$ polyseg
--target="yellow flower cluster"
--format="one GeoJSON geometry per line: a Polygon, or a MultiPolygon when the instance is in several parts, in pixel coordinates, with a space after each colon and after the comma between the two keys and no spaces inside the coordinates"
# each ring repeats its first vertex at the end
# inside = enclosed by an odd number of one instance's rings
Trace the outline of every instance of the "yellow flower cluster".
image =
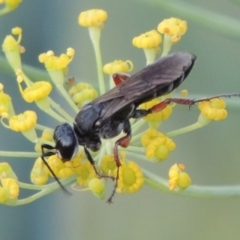
{"type": "Polygon", "coordinates": [[[84,105],[96,98],[98,95],[97,91],[93,88],[93,86],[87,83],[85,83],[81,82],[71,87],[69,91],[69,94],[76,105],[80,108],[84,105]]]}
{"type": "Polygon", "coordinates": [[[207,117],[208,119],[217,121],[220,120],[224,119],[227,117],[226,104],[223,100],[219,98],[214,98],[216,99],[212,99],[209,101],[204,101],[199,103],[198,107],[203,115],[207,117]]]}
{"type": "Polygon", "coordinates": [[[146,156],[149,160],[156,161],[161,161],[167,159],[169,155],[169,152],[175,149],[176,147],[175,143],[169,138],[163,134],[154,129],[149,128],[146,132],[144,132],[141,138],[141,142],[144,148],[145,148],[146,156]]]}

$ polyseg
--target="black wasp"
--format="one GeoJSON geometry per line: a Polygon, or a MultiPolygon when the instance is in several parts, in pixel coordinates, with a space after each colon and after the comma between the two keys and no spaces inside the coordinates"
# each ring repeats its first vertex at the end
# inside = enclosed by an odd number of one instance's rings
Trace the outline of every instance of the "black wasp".
{"type": "MultiPolygon", "coordinates": [[[[93,159],[88,149],[94,151],[98,151],[101,146],[101,139],[109,139],[117,136],[123,131],[126,135],[117,140],[113,152],[117,168],[118,168],[114,190],[107,202],[111,202],[116,190],[118,178],[119,168],[121,165],[118,152],[118,146],[124,147],[128,147],[131,137],[131,126],[129,120],[132,118],[141,118],[151,113],[160,111],[166,107],[170,102],[191,106],[197,102],[209,100],[218,96],[197,100],[193,100],[178,98],[169,98],[147,110],[138,109],[139,105],[152,99],[169,93],[179,86],[189,74],[196,60],[196,56],[186,52],[179,52],[161,58],[152,63],[133,75],[127,78],[125,74],[115,74],[114,77],[119,84],[109,91],[84,106],[77,115],[73,124],[65,123],[56,127],[54,134],[54,138],[56,145],[53,147],[46,144],[42,144],[42,160],[46,163],[44,157],[56,154],[64,162],[71,160],[78,151],[78,145],[83,146],[87,158],[92,165],[99,177],[108,177],[101,175],[95,167],[93,159]],[[44,149],[53,150],[44,152],[44,149]],[[123,79],[126,81],[121,81],[123,79]]],[[[56,176],[55,178],[59,184],[64,188],[56,176]]],[[[229,95],[221,95],[224,97],[229,97],[229,95]]],[[[53,173],[48,165],[49,170],[53,173]]]]}

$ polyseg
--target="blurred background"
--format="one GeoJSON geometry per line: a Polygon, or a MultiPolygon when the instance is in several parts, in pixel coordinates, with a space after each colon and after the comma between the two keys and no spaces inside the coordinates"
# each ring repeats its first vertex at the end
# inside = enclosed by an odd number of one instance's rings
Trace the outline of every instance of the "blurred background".
{"type": "MultiPolygon", "coordinates": [[[[187,3],[192,5],[192,1],[172,1],[176,3],[174,8],[167,7],[162,1],[152,0],[147,1],[125,0],[118,1],[102,0],[76,1],[24,0],[16,11],[0,18],[0,32],[1,42],[14,26],[23,27],[23,37],[22,44],[26,49],[26,53],[21,56],[24,63],[44,69],[38,61],[38,54],[51,49],[58,55],[71,46],[76,50],[76,56],[69,69],[69,75],[87,81],[95,81],[97,76],[94,55],[87,29],[80,27],[77,23],[79,12],[97,7],[108,11],[108,20],[102,33],[101,43],[103,64],[118,59],[134,61],[134,73],[145,65],[144,53],[132,46],[132,38],[157,27],[164,18],[177,17],[188,21],[188,32],[177,45],[173,47],[172,52],[187,51],[195,54],[198,58],[191,74],[178,91],[187,88],[192,95],[207,96],[222,93],[240,92],[240,36],[219,32],[215,26],[208,26],[205,17],[211,12],[221,15],[219,20],[224,21],[227,17],[240,20],[240,4],[235,1],[213,0],[195,0],[191,15],[183,12],[187,3]],[[196,15],[201,10],[201,16],[196,15]]],[[[45,239],[72,240],[143,239],[159,240],[160,239],[231,240],[240,239],[240,199],[195,199],[159,192],[145,186],[141,191],[133,195],[117,195],[112,206],[97,199],[89,192],[74,192],[70,198],[58,191],[30,204],[17,207],[0,206],[0,239],[12,240],[17,239],[41,240],[45,239]]],[[[168,160],[158,165],[140,162],[138,163],[165,178],[169,167],[176,162],[185,164],[194,184],[205,185],[240,185],[240,99],[227,100],[229,113],[227,120],[213,123],[202,129],[174,138],[177,147],[168,160]]],[[[196,121],[198,114],[197,106],[189,111],[187,107],[177,106],[169,120],[160,128],[164,132],[186,126],[196,121]]],[[[21,135],[17,135],[0,127],[0,150],[33,151],[33,145],[27,142],[21,135]]],[[[26,104],[20,99],[14,75],[3,72],[0,75],[0,82],[4,83],[6,92],[11,93],[16,112],[20,112],[26,109],[26,104]]],[[[33,159],[13,159],[0,157],[0,161],[9,161],[21,181],[28,182],[30,170],[34,161],[33,159]]],[[[40,115],[40,123],[46,124],[45,115],[40,115]]],[[[61,96],[55,92],[55,99],[61,103],[61,96]]],[[[58,124],[52,120],[48,124],[53,127],[58,124]]],[[[34,109],[33,105],[28,105],[29,109],[34,109]]]]}

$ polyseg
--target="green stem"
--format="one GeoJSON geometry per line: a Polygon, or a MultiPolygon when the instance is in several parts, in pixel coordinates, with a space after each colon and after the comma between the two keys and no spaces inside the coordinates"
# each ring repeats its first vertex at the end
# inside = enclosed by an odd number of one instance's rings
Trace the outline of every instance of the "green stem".
{"type": "Polygon", "coordinates": [[[64,98],[72,108],[75,112],[76,113],[80,112],[79,111],[78,107],[77,107],[69,95],[66,91],[64,87],[61,85],[57,85],[57,88],[60,92],[64,98]]]}
{"type": "Polygon", "coordinates": [[[204,186],[192,185],[187,188],[188,189],[182,190],[178,190],[170,191],[168,186],[168,182],[164,179],[144,169],[142,169],[143,174],[144,172],[145,179],[145,183],[146,185],[162,192],[163,192],[180,195],[189,197],[200,198],[227,198],[240,197],[240,186],[236,185],[237,186],[204,186]]]}
{"type": "Polygon", "coordinates": [[[5,151],[0,151],[0,156],[5,157],[14,157],[21,158],[19,157],[26,158],[34,158],[39,157],[39,153],[35,152],[21,152],[5,151]]]}
{"type": "MultiPolygon", "coordinates": [[[[12,203],[10,202],[5,204],[8,205],[12,205],[17,206],[27,204],[32,202],[44,196],[60,189],[62,187],[57,183],[56,182],[44,186],[41,191],[35,194],[23,199],[17,200],[17,202],[12,203]]],[[[19,185],[20,187],[32,190],[38,190],[40,189],[36,187],[41,187],[39,186],[35,186],[31,184],[20,183],[19,185]]],[[[72,177],[60,181],[65,186],[71,184],[76,181],[76,177],[72,177]]]]}
{"type": "Polygon", "coordinates": [[[50,104],[54,110],[55,109],[60,115],[61,113],[61,117],[62,115],[67,121],[72,122],[75,120],[62,108],[61,107],[60,105],[55,102],[51,97],[50,99],[50,104]]]}
{"type": "Polygon", "coordinates": [[[198,121],[195,123],[191,125],[175,130],[167,133],[166,136],[171,137],[172,137],[189,132],[205,126],[209,124],[212,121],[206,117],[201,113],[200,114],[198,118],[198,121]]]}
{"type": "Polygon", "coordinates": [[[89,32],[90,36],[93,46],[96,59],[97,69],[98,78],[99,84],[100,95],[101,95],[106,92],[105,88],[105,85],[103,73],[102,68],[102,62],[100,46],[100,41],[101,29],[98,27],[89,27],[89,32]]]}

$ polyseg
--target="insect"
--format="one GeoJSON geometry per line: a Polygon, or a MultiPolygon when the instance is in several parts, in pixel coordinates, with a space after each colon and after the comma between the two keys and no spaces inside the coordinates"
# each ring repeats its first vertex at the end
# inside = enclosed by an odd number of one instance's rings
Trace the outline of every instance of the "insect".
{"type": "MultiPolygon", "coordinates": [[[[163,110],[168,104],[173,102],[178,104],[182,104],[190,106],[198,102],[210,100],[219,96],[229,97],[235,94],[229,94],[196,100],[177,98],[169,98],[147,110],[138,109],[139,105],[152,99],[170,93],[183,82],[190,72],[196,59],[195,55],[185,52],[178,52],[156,60],[153,64],[147,66],[130,77],[124,74],[115,74],[114,78],[117,85],[112,89],[84,106],[77,115],[73,124],[65,123],[56,127],[54,134],[54,139],[56,144],[54,147],[47,144],[42,144],[42,160],[46,163],[44,157],[50,156],[56,154],[64,162],[71,160],[77,152],[79,145],[83,146],[87,159],[89,160],[99,177],[107,177],[98,172],[93,159],[88,149],[94,151],[98,151],[101,146],[101,139],[110,139],[116,137],[123,131],[126,135],[116,140],[113,152],[114,159],[117,167],[114,189],[107,202],[111,202],[116,191],[119,175],[119,169],[121,165],[118,152],[118,146],[126,148],[129,144],[131,139],[131,131],[130,118],[141,118],[149,114],[163,110]]],[[[59,180],[55,177],[59,184],[64,188],[59,180]]],[[[51,173],[55,176],[49,166],[48,167],[51,173]]]]}

